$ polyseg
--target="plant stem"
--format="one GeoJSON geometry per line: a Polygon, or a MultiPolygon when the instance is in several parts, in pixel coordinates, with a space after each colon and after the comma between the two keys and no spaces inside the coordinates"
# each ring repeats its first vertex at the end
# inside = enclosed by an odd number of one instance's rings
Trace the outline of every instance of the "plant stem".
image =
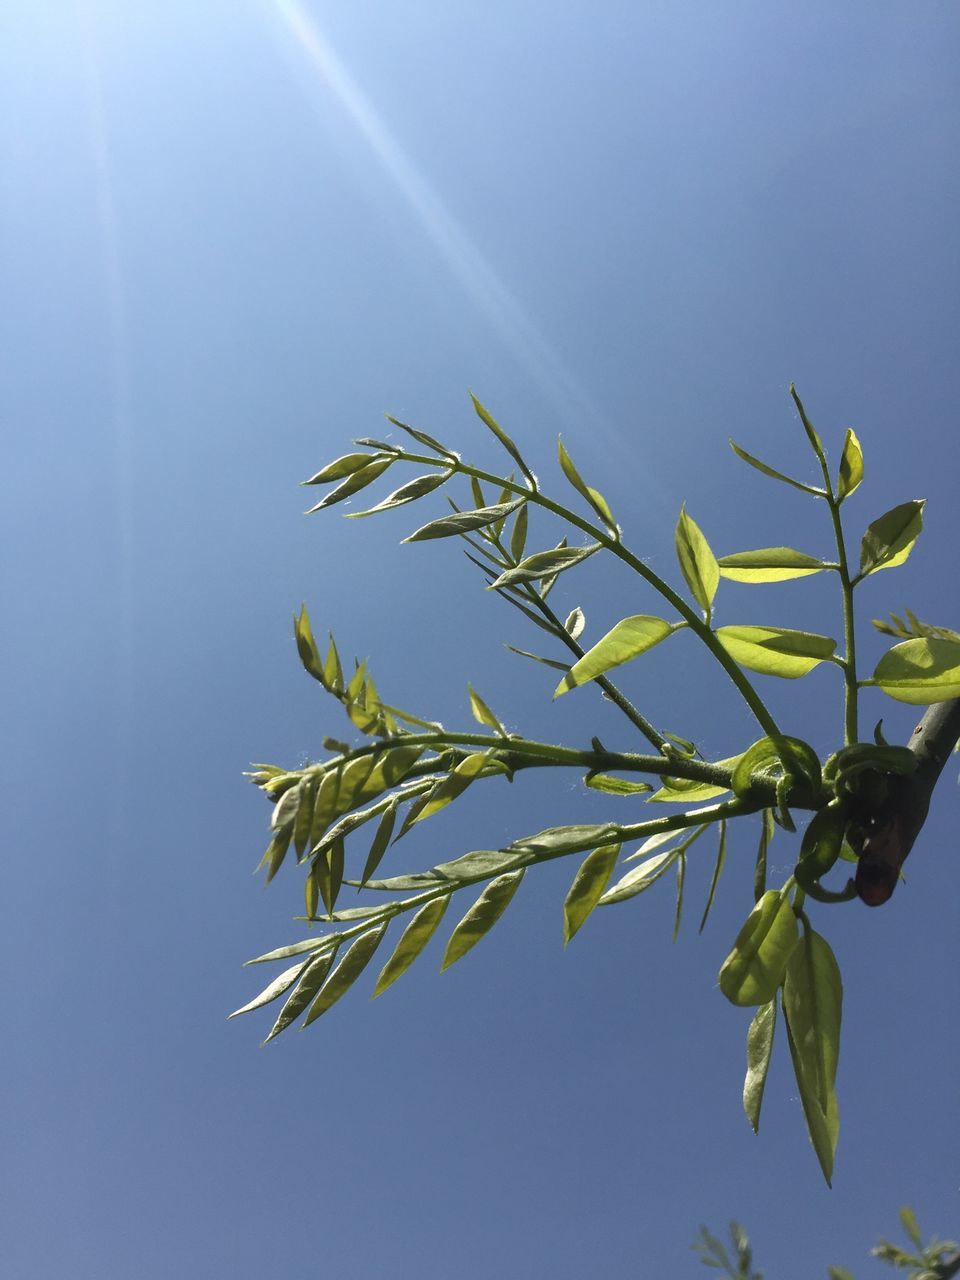
{"type": "MultiPolygon", "coordinates": [[[[640,559],[625,548],[618,539],[545,496],[539,491],[533,492],[525,486],[459,461],[455,465],[458,472],[501,487],[524,497],[578,528],[620,559],[658,592],[678,613],[708,649],[738,690],[765,733],[775,741],[782,740],[783,736],[772,716],[750,682],[702,618],[662,579],[640,559]]],[[[436,466],[441,465],[438,458],[398,451],[396,456],[407,461],[436,466]]]]}

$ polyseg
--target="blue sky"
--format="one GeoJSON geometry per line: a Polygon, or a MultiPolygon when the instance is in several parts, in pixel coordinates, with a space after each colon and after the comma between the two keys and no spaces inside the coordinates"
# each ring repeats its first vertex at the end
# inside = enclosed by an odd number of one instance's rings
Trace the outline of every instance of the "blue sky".
{"type": "MultiPolygon", "coordinates": [[[[863,585],[861,618],[909,605],[929,621],[958,626],[955,556],[959,17],[952,4],[571,3],[125,3],[33,1],[1,16],[3,538],[6,884],[3,909],[4,1105],[0,1121],[0,1265],[19,1280],[190,1276],[609,1277],[699,1274],[687,1247],[699,1223],[747,1222],[768,1275],[806,1278],[834,1262],[869,1275],[865,1250],[909,1202],[929,1231],[957,1232],[955,765],[948,769],[904,885],[884,910],[822,910],[846,983],[835,1189],[822,1185],[780,1043],[757,1139],[739,1109],[746,1016],[719,995],[715,974],[750,900],[754,833],[736,834],[715,915],[699,939],[693,909],[675,946],[669,889],[602,912],[564,952],[559,908],[574,867],[558,864],[531,875],[494,934],[441,978],[439,943],[373,1007],[369,978],[321,1023],[259,1050],[270,1018],[223,1019],[257,989],[244,959],[300,936],[301,881],[288,867],[266,893],[253,876],[269,812],[241,775],[252,759],[299,765],[348,724],[298,666],[289,619],[302,602],[400,705],[468,727],[468,679],[518,732],[579,745],[596,732],[635,745],[588,689],[552,705],[550,676],[503,648],[537,646],[449,544],[398,545],[442,503],[355,523],[328,512],[305,520],[300,480],[395,413],[489,466],[501,462],[468,406],[471,387],[514,435],[555,493],[557,433],[618,512],[630,545],[676,582],[671,533],[682,499],[720,553],[781,542],[827,555],[826,513],[738,464],[726,438],[813,478],[786,388],[793,379],[834,452],[849,425],[863,441],[868,480],[849,504],[850,536],[898,501],[927,497],[926,531],[908,566],[863,585]]],[[[470,795],[397,852],[406,870],[559,822],[603,818],[610,810],[566,775],[470,795]]],[[[624,679],[648,715],[725,757],[757,736],[731,691],[719,685],[689,643],[624,679]]],[[[838,631],[837,603],[818,579],[762,589],[724,585],[724,619],[838,631]]],[[[820,669],[795,686],[758,678],[784,723],[828,753],[842,732],[837,671],[820,669]]],[[[654,602],[599,563],[560,580],[556,596],[586,609],[591,637],[654,602]]],[[[903,739],[915,716],[865,696],[864,721],[903,739]]],[[[691,892],[705,893],[707,865],[691,868],[691,892]]],[[[864,633],[865,667],[886,646],[864,633]]]]}

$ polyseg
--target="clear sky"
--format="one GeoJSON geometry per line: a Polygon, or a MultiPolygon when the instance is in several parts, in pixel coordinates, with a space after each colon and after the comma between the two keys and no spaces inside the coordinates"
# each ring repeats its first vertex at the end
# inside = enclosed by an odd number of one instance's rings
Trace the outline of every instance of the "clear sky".
{"type": "MultiPolygon", "coordinates": [[[[808,1144],[783,1042],[778,1045],[758,1139],[739,1110],[747,1013],[727,1005],[715,976],[750,899],[754,833],[735,835],[716,913],[699,939],[694,906],[674,946],[670,887],[600,913],[564,952],[559,909],[574,866],[532,872],[505,918],[473,954],[439,978],[439,940],[402,982],[371,1006],[369,974],[327,1019],[260,1050],[270,1013],[224,1021],[258,986],[244,959],[301,936],[301,875],[287,867],[266,893],[252,874],[265,843],[268,809],[240,775],[253,759],[300,765],[350,726],[297,663],[289,619],[302,600],[399,705],[469,727],[468,679],[518,732],[584,746],[592,733],[637,746],[589,689],[551,705],[552,675],[504,650],[537,644],[450,544],[398,545],[441,501],[372,521],[304,516],[300,480],[396,413],[488,465],[499,457],[469,409],[471,387],[514,434],[552,491],[564,491],[554,461],[557,432],[621,517],[628,543],[676,582],[671,533],[682,499],[720,553],[783,542],[828,555],[825,512],[738,464],[726,438],[813,478],[786,386],[794,379],[834,453],[848,425],[863,441],[868,479],[848,507],[852,532],[907,498],[928,498],[926,531],[908,566],[864,584],[862,617],[909,605],[932,622],[960,626],[956,560],[960,13],[952,3],[542,0],[203,0],[29,0],[0,15],[2,544],[5,883],[0,1209],[0,1272],[14,1280],[249,1280],[255,1277],[627,1277],[702,1274],[687,1246],[700,1223],[746,1222],[769,1277],[805,1280],[835,1262],[869,1275],[866,1249],[908,1202],[928,1231],[958,1232],[956,764],[949,767],[908,876],[886,909],[821,909],[846,983],[836,1186],[826,1190],[808,1144]]],[[[400,871],[551,824],[626,813],[568,778],[488,784],[397,850],[400,871]]],[[[624,681],[650,715],[723,757],[757,736],[747,716],[680,640],[624,681]]],[[[769,588],[723,587],[723,619],[838,631],[837,602],[819,579],[769,588]]],[[[840,742],[838,672],[822,668],[795,685],[759,679],[785,723],[827,753],[840,742]]],[[[590,637],[654,601],[600,564],[561,578],[556,598],[586,608],[590,637]]],[[[914,713],[865,697],[864,722],[902,740],[914,713]]],[[[708,858],[690,873],[692,901],[706,891],[708,858]]],[[[781,835],[774,867],[789,870],[795,851],[781,835]]],[[[862,646],[869,665],[885,648],[871,633],[862,646]]]]}

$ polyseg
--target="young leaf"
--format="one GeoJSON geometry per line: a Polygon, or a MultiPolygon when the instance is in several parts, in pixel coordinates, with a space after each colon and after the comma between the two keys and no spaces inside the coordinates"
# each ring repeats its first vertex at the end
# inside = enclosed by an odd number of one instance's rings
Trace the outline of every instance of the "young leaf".
{"type": "Polygon", "coordinates": [[[328,935],[312,937],[293,944],[289,944],[266,953],[245,962],[245,967],[249,965],[276,961],[311,952],[322,950],[334,945],[338,935],[328,935]]]}
{"type": "Polygon", "coordinates": [[[363,887],[377,869],[390,843],[395,824],[397,810],[400,800],[399,796],[394,797],[382,815],[364,866],[359,887],[363,887]]]}
{"type": "Polygon", "coordinates": [[[583,780],[588,788],[610,794],[625,796],[631,796],[652,791],[651,785],[645,782],[636,782],[606,774],[596,773],[588,773],[583,780]]]}
{"type": "Polygon", "coordinates": [[[772,1000],[783,980],[788,960],[798,940],[797,921],[790,903],[781,891],[767,891],[755,906],[738,934],[733,948],[721,968],[719,979],[721,991],[736,1006],[752,1006],[765,1004],[772,1000]]]}
{"type": "Polygon", "coordinates": [[[681,922],[684,896],[684,892],[686,869],[686,856],[684,851],[680,851],[677,863],[677,871],[675,916],[672,939],[674,943],[678,936],[681,922]]]}
{"type": "Polygon", "coordinates": [[[589,854],[580,867],[564,902],[564,940],[565,946],[572,939],[597,905],[607,886],[620,852],[620,843],[601,846],[589,854]]]}
{"type": "Polygon", "coordinates": [[[536,492],[537,486],[536,478],[527,466],[514,442],[503,430],[488,411],[471,392],[471,399],[476,413],[516,462],[532,490],[536,492]]]}
{"type": "Polygon", "coordinates": [[[523,496],[508,502],[467,512],[459,512],[430,522],[402,540],[408,543],[459,535],[489,526],[511,514],[527,501],[523,496]]]}
{"type": "Polygon", "coordinates": [[[293,991],[283,1006],[273,1026],[263,1043],[264,1045],[276,1037],[300,1015],[323,984],[333,962],[335,954],[334,947],[311,959],[303,968],[301,976],[293,991]]]}
{"type": "Polygon", "coordinates": [[[818,434],[806,414],[802,403],[792,383],[790,389],[790,394],[797,409],[812,449],[819,460],[825,463],[825,457],[822,443],[818,434]]]}
{"type": "Polygon", "coordinates": [[[785,547],[772,547],[737,553],[719,558],[718,564],[721,577],[745,583],[754,584],[776,582],[808,576],[820,572],[827,567],[822,561],[793,549],[785,547]]]}
{"type": "Polygon", "coordinates": [[[570,670],[570,664],[541,656],[515,647],[515,646],[508,644],[504,647],[517,654],[552,668],[566,672],[570,670]]]}
{"type": "Polygon", "coordinates": [[[499,589],[521,583],[532,582],[547,578],[551,578],[581,562],[600,549],[600,544],[595,543],[584,547],[568,547],[564,546],[534,554],[521,561],[517,566],[503,573],[491,584],[489,589],[499,589]]]}
{"type": "Polygon", "coordinates": [[[588,486],[581,477],[561,440],[558,439],[558,452],[560,465],[567,479],[576,490],[581,494],[609,528],[616,530],[616,522],[611,510],[603,496],[595,489],[588,486]]]}
{"type": "Polygon", "coordinates": [[[934,638],[910,639],[896,645],[883,656],[875,669],[873,679],[883,692],[898,701],[916,705],[924,705],[960,697],[960,641],[934,638]]]}
{"type": "Polygon", "coordinates": [[[454,462],[459,461],[459,456],[454,452],[448,449],[440,442],[422,430],[416,429],[387,414],[387,420],[418,442],[435,452],[454,462]]]}
{"type": "Polygon", "coordinates": [[[646,859],[633,868],[599,898],[599,905],[609,905],[625,901],[645,891],[661,878],[680,855],[682,849],[674,848],[652,856],[646,859]]]}
{"type": "Polygon", "coordinates": [[[286,970],[273,980],[268,986],[249,1002],[229,1015],[228,1019],[257,1009],[271,1002],[278,997],[292,985],[310,962],[309,959],[300,961],[286,970]]]}
{"type": "Polygon", "coordinates": [[[699,526],[682,508],[675,532],[676,550],[681,570],[692,595],[706,614],[710,613],[719,581],[720,572],[717,561],[699,526]]]}
{"type": "Polygon", "coordinates": [[[765,808],[761,815],[761,832],[759,841],[754,873],[754,891],[755,901],[759,902],[766,891],[768,849],[776,828],[773,808],[765,808]]]}
{"type": "Polygon", "coordinates": [[[304,1028],[323,1014],[342,997],[362,972],[375,952],[387,929],[389,922],[384,923],[363,933],[353,942],[334,971],[324,984],[308,1012],[303,1024],[304,1028]]]}
{"type": "Polygon", "coordinates": [[[646,615],[636,615],[623,619],[618,623],[574,664],[555,690],[554,697],[558,696],[593,679],[649,650],[672,633],[672,626],[663,619],[646,615]]]}
{"type": "Polygon", "coordinates": [[[432,816],[444,808],[465,791],[480,773],[489,758],[486,752],[477,752],[466,757],[424,797],[422,801],[411,809],[401,831],[401,836],[415,824],[432,816]]]}
{"type": "Polygon", "coordinates": [[[335,480],[340,480],[361,470],[373,461],[373,456],[368,453],[355,452],[341,457],[328,464],[318,472],[307,480],[302,482],[303,485],[313,485],[329,483],[335,480]]]}
{"type": "Polygon", "coordinates": [[[814,786],[819,786],[821,778],[820,762],[813,748],[802,739],[786,736],[775,739],[766,737],[757,741],[733,763],[732,788],[739,795],[747,794],[753,784],[755,775],[766,775],[781,776],[786,768],[790,775],[808,780],[814,786]]]}
{"type": "MultiPolygon", "coordinates": [[[[717,797],[728,792],[730,788],[704,782],[698,782],[688,779],[670,777],[663,779],[663,785],[649,797],[649,803],[676,803],[687,804],[717,797]]],[[[731,761],[721,761],[716,763],[725,764],[733,763],[738,757],[734,757],[731,761]]]]}
{"type": "Polygon", "coordinates": [[[578,639],[584,629],[586,621],[582,609],[578,606],[573,609],[565,620],[563,625],[565,630],[574,640],[578,639]]]}
{"type": "Polygon", "coordinates": [[[794,1068],[809,1133],[826,1180],[830,1185],[838,1130],[838,1118],[835,1088],[842,1006],[842,985],[839,969],[828,942],[806,925],[803,938],[790,956],[783,988],[783,1004],[794,1068]]]}
{"type": "Polygon", "coordinates": [[[518,563],[522,558],[526,543],[528,524],[528,504],[525,503],[518,511],[514,521],[510,542],[510,552],[513,560],[518,563]]]}
{"type": "Polygon", "coordinates": [[[430,901],[416,913],[402,934],[393,953],[380,973],[373,994],[374,998],[378,996],[402,976],[424,949],[440,923],[450,900],[448,895],[430,901]]]}
{"type": "Polygon", "coordinates": [[[863,479],[864,470],[862,450],[858,439],[853,429],[847,429],[839,469],[837,484],[837,498],[840,503],[851,495],[857,488],[863,479]]]}
{"type": "Polygon", "coordinates": [[[292,838],[292,825],[288,825],[276,833],[265,852],[258,869],[267,866],[266,883],[269,884],[278,872],[284,860],[292,838]]]}
{"type": "Polygon", "coordinates": [[[755,457],[737,445],[734,441],[730,440],[731,447],[736,455],[742,460],[757,470],[766,475],[779,480],[801,491],[817,496],[824,496],[824,490],[796,480],[776,470],[755,457]]]}
{"type": "Polygon", "coordinates": [[[776,1021],[776,999],[771,999],[768,1003],[761,1005],[757,1010],[748,1029],[747,1042],[747,1067],[743,1090],[743,1107],[754,1132],[758,1134],[761,1108],[766,1081],[772,1054],[776,1021]]]}
{"type": "Polygon", "coordinates": [[[300,799],[295,816],[293,837],[296,854],[300,857],[308,845],[312,827],[314,804],[321,775],[316,772],[305,776],[299,787],[300,799]]]}
{"type": "Polygon", "coordinates": [[[706,903],[700,923],[698,932],[702,933],[706,924],[709,914],[712,908],[719,880],[725,865],[726,853],[726,820],[722,819],[719,824],[719,833],[717,854],[706,903]]]}
{"type": "Polygon", "coordinates": [[[505,728],[496,716],[472,687],[468,686],[469,697],[472,714],[480,724],[493,728],[496,732],[505,737],[507,736],[505,728]]]}
{"type": "Polygon", "coordinates": [[[373,507],[361,512],[350,513],[347,518],[355,519],[377,514],[419,499],[442,485],[454,473],[448,471],[429,473],[412,479],[394,491],[373,507]]]}
{"type": "Polygon", "coordinates": [[[900,1208],[899,1215],[902,1224],[909,1237],[916,1248],[922,1249],[922,1238],[916,1216],[914,1212],[911,1208],[905,1206],[900,1208]]]}
{"type": "Polygon", "coordinates": [[[295,638],[299,655],[304,668],[325,687],[330,687],[326,679],[324,669],[312,631],[306,606],[302,604],[300,614],[294,617],[295,638]]]}
{"type": "Polygon", "coordinates": [[[551,856],[586,848],[592,844],[597,845],[610,843],[617,838],[617,827],[613,824],[576,824],[545,829],[539,833],[513,841],[509,849],[541,855],[551,856]]]}
{"type": "Polygon", "coordinates": [[[915,500],[899,505],[886,513],[869,526],[862,539],[859,577],[902,564],[908,557],[922,530],[922,515],[926,500],[915,500]]]}
{"type": "Polygon", "coordinates": [[[735,625],[718,628],[715,634],[724,648],[736,662],[752,671],[792,679],[805,675],[822,661],[832,656],[836,647],[836,641],[816,634],[774,627],[740,626],[735,625]]]}
{"type": "Polygon", "coordinates": [[[492,927],[507,908],[518,888],[524,874],[523,869],[499,876],[488,884],[478,899],[458,924],[448,942],[441,966],[441,971],[445,970],[467,953],[492,927]]]}
{"type": "Polygon", "coordinates": [[[305,514],[311,514],[340,502],[358,492],[373,482],[396,461],[394,457],[374,457],[367,465],[352,473],[335,489],[328,493],[323,499],[308,510],[305,514]]]}
{"type": "Polygon", "coordinates": [[[342,884],[344,867],[344,841],[342,837],[335,840],[314,859],[312,871],[321,898],[328,915],[332,913],[342,884]]]}
{"type": "Polygon", "coordinates": [[[448,884],[456,888],[467,882],[513,870],[530,860],[515,849],[503,850],[474,850],[449,862],[440,864],[427,871],[380,880],[370,880],[366,887],[373,890],[409,892],[435,888],[442,884],[448,884]]]}

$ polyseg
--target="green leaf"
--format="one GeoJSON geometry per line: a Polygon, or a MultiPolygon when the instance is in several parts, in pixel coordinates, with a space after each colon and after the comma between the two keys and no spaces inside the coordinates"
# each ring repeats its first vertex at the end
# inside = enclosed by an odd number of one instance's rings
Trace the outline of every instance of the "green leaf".
{"type": "Polygon", "coordinates": [[[468,686],[469,697],[471,710],[474,717],[480,724],[493,728],[496,732],[503,736],[507,736],[504,726],[479,695],[475,691],[472,686],[468,686]]]}
{"type": "Polygon", "coordinates": [[[570,668],[570,664],[551,659],[518,648],[507,643],[506,647],[511,651],[517,654],[552,668],[567,672],[570,668]]]}
{"type": "Polygon", "coordinates": [[[755,864],[754,877],[754,893],[755,901],[759,901],[766,891],[767,867],[767,856],[770,843],[775,833],[776,827],[773,808],[765,808],[761,815],[761,831],[755,864]]]}
{"type": "Polygon", "coordinates": [[[718,562],[720,575],[731,580],[752,584],[776,582],[808,576],[820,572],[827,567],[822,561],[788,547],[772,547],[737,553],[719,558],[718,562]]]}
{"type": "Polygon", "coordinates": [[[451,861],[439,864],[427,871],[380,880],[370,880],[365,887],[372,890],[409,892],[434,888],[443,883],[456,885],[515,869],[529,859],[515,849],[502,850],[475,850],[451,861]]]}
{"type": "Polygon", "coordinates": [[[288,828],[292,830],[300,806],[302,779],[299,784],[285,791],[274,807],[272,812],[270,826],[272,830],[278,832],[288,828]]]}
{"type": "Polygon", "coordinates": [[[590,853],[580,866],[564,902],[564,940],[565,946],[572,939],[597,905],[607,886],[620,852],[620,843],[613,843],[599,848],[590,853]]]}
{"type": "Polygon", "coordinates": [[[837,486],[837,498],[840,503],[851,495],[858,487],[863,479],[864,471],[862,450],[858,439],[853,429],[847,429],[840,462],[837,486]]]}
{"type": "Polygon", "coordinates": [[[380,973],[373,994],[374,998],[378,996],[402,976],[424,949],[440,923],[450,900],[448,894],[428,903],[416,913],[402,934],[393,953],[380,973]]]}
{"type": "Polygon", "coordinates": [[[916,1216],[912,1208],[905,1206],[900,1208],[899,1212],[899,1216],[904,1229],[913,1243],[918,1249],[922,1249],[922,1238],[916,1216]]]}
{"type": "Polygon", "coordinates": [[[706,614],[710,613],[720,577],[718,563],[705,537],[696,523],[682,507],[675,533],[676,550],[681,570],[692,595],[706,614]]]}
{"type": "Polygon", "coordinates": [[[588,773],[583,780],[588,788],[609,794],[625,796],[630,796],[652,791],[651,785],[645,782],[636,782],[601,773],[588,773]]]}
{"type": "Polygon", "coordinates": [[[404,834],[413,825],[430,817],[444,808],[465,791],[479,774],[488,760],[488,753],[478,752],[467,756],[416,805],[411,809],[400,834],[404,834]]]}
{"type": "Polygon", "coordinates": [[[826,1180],[830,1185],[839,1124],[835,1089],[842,1007],[842,984],[839,969],[829,944],[809,926],[805,926],[803,938],[790,956],[783,988],[783,1004],[794,1068],[809,1133],[826,1180]]]}
{"type": "Polygon", "coordinates": [[[790,903],[781,891],[767,891],[755,906],[738,934],[733,948],[721,968],[719,977],[721,992],[736,1006],[751,1006],[765,1004],[772,1000],[783,980],[788,960],[798,941],[797,921],[790,903]]]}
{"type": "Polygon", "coordinates": [[[475,412],[516,462],[532,490],[536,491],[537,487],[536,478],[527,466],[516,445],[477,398],[471,392],[471,398],[475,412]]]}
{"type": "Polygon", "coordinates": [[[649,857],[634,867],[600,897],[599,904],[609,905],[627,900],[650,888],[673,864],[680,857],[681,849],[674,848],[649,857]]]}
{"type": "Polygon", "coordinates": [[[676,941],[678,936],[681,922],[684,897],[684,890],[686,870],[686,857],[684,851],[680,851],[677,863],[677,873],[675,915],[672,942],[676,941]]]}
{"type": "Polygon", "coordinates": [[[511,558],[516,562],[521,560],[525,549],[528,527],[528,504],[524,504],[518,511],[516,516],[511,534],[510,545],[511,558]]]}
{"type": "MultiPolygon", "coordinates": [[[[662,787],[649,797],[649,803],[680,803],[685,804],[713,798],[727,793],[731,788],[677,777],[664,777],[662,787]]],[[[740,757],[734,757],[727,761],[719,761],[718,764],[732,764],[740,757]]]]}
{"type": "Polygon", "coordinates": [[[898,701],[916,705],[924,705],[942,701],[960,696],[960,641],[934,638],[917,638],[897,644],[882,657],[874,672],[873,679],[883,692],[898,701]]]}
{"type": "Polygon", "coordinates": [[[337,805],[342,771],[336,767],[330,767],[324,773],[314,799],[313,810],[313,817],[309,842],[311,848],[319,844],[328,826],[338,812],[337,805]]]}
{"type": "Polygon", "coordinates": [[[326,1012],[341,998],[360,975],[374,954],[387,929],[389,921],[384,923],[360,935],[351,945],[336,968],[324,984],[308,1012],[303,1024],[304,1028],[326,1012]]]}
{"type": "Polygon", "coordinates": [[[730,440],[731,447],[736,455],[742,460],[757,470],[766,475],[779,480],[803,492],[817,496],[824,496],[824,490],[796,480],[776,470],[752,455],[737,445],[734,441],[730,440]]]}
{"type": "Polygon", "coordinates": [[[828,1268],[828,1274],[829,1280],[854,1280],[853,1275],[847,1269],[830,1265],[828,1268]]]}
{"type": "Polygon", "coordinates": [[[305,485],[313,485],[329,483],[335,480],[339,480],[356,473],[364,468],[374,460],[374,456],[368,453],[355,452],[343,456],[328,464],[309,479],[301,483],[305,485]]]}
{"type": "Polygon", "coordinates": [[[499,876],[488,884],[481,895],[458,924],[448,942],[441,966],[441,971],[445,970],[467,953],[494,925],[509,905],[524,875],[523,869],[499,876]]]}
{"type": "Polygon", "coordinates": [[[291,995],[287,999],[263,1044],[268,1043],[283,1031],[300,1015],[323,984],[333,962],[336,949],[330,949],[315,957],[303,967],[301,976],[291,995]]]}
{"type": "Polygon", "coordinates": [[[825,464],[825,457],[822,442],[817,432],[808,418],[803,405],[796,391],[795,386],[791,383],[790,394],[797,409],[809,441],[814,452],[818,459],[825,464]]]}
{"type": "Polygon", "coordinates": [[[347,518],[362,518],[404,505],[428,494],[443,484],[453,473],[448,470],[442,472],[430,473],[414,478],[398,488],[373,507],[361,512],[350,513],[347,518]]]}
{"type": "Polygon", "coordinates": [[[517,566],[503,573],[487,589],[499,589],[520,583],[537,581],[546,578],[551,578],[580,563],[601,548],[597,543],[582,547],[560,547],[534,554],[521,561],[517,566]]]}
{"type": "Polygon", "coordinates": [[[299,859],[308,845],[312,827],[314,803],[321,775],[316,772],[305,776],[298,789],[300,794],[300,801],[297,808],[294,826],[293,838],[295,850],[299,859]]]}
{"type": "Polygon", "coordinates": [[[862,539],[860,561],[860,577],[902,564],[908,557],[922,530],[922,515],[926,500],[914,500],[898,505],[870,524],[862,539]]]}
{"type": "Polygon", "coordinates": [[[508,516],[528,500],[524,497],[520,497],[508,502],[465,512],[457,512],[452,515],[435,520],[420,528],[402,541],[408,543],[459,535],[487,527],[508,516]]]}
{"type": "Polygon", "coordinates": [[[581,477],[561,440],[558,439],[558,452],[560,465],[567,479],[576,490],[581,494],[609,528],[616,530],[616,521],[608,504],[602,495],[595,489],[588,486],[581,477]]]}
{"type": "Polygon", "coordinates": [[[314,859],[311,872],[321,898],[328,914],[332,914],[342,883],[344,866],[344,839],[340,837],[330,842],[314,859]]]}
{"type": "Polygon", "coordinates": [[[776,1021],[776,1000],[772,999],[757,1009],[748,1030],[747,1041],[747,1068],[743,1089],[743,1107],[754,1132],[758,1134],[761,1107],[772,1054],[776,1021]]]}
{"type": "Polygon", "coordinates": [[[244,967],[254,964],[277,961],[306,953],[323,949],[333,945],[338,935],[328,935],[312,937],[293,944],[289,944],[266,953],[245,962],[244,967]]]}
{"type": "Polygon", "coordinates": [[[739,796],[748,793],[757,775],[766,780],[782,776],[786,768],[791,776],[807,780],[814,786],[819,786],[821,779],[821,768],[819,759],[811,746],[801,739],[784,735],[777,739],[766,737],[755,742],[734,764],[732,779],[732,788],[739,796]]]}
{"type": "Polygon", "coordinates": [[[726,826],[726,819],[721,819],[719,826],[719,833],[717,854],[706,903],[699,927],[698,933],[702,933],[706,924],[710,912],[712,908],[719,880],[725,864],[727,843],[726,826]]]}
{"type": "Polygon", "coordinates": [[[624,619],[619,622],[572,666],[555,690],[554,697],[559,697],[564,693],[604,674],[608,671],[629,661],[650,649],[671,634],[672,626],[663,619],[646,615],[636,615],[624,619]]]}
{"type": "Polygon", "coordinates": [[[277,998],[292,985],[310,962],[309,960],[301,960],[286,970],[273,980],[268,986],[249,1002],[229,1015],[228,1020],[264,1006],[277,998]]]}
{"type": "Polygon", "coordinates": [[[313,634],[306,606],[302,604],[300,614],[294,617],[295,638],[299,655],[304,668],[326,688],[330,687],[325,675],[324,667],[313,634]]]}
{"type": "Polygon", "coordinates": [[[328,493],[323,499],[308,510],[305,514],[310,514],[333,505],[346,499],[368,486],[387,470],[396,459],[392,457],[375,457],[365,466],[349,475],[337,488],[328,493]]]}
{"type": "Polygon", "coordinates": [[[284,860],[292,838],[292,824],[278,831],[270,843],[261,860],[260,867],[267,866],[266,883],[270,883],[277,873],[284,860]]]}
{"type": "Polygon", "coordinates": [[[365,863],[359,884],[363,887],[377,869],[390,843],[395,825],[397,810],[399,803],[399,797],[395,797],[384,811],[382,815],[365,863]]]}
{"type": "Polygon", "coordinates": [[[566,632],[570,635],[572,639],[577,640],[582,633],[586,623],[585,617],[579,605],[571,611],[565,620],[563,625],[566,632]]]}
{"type": "Polygon", "coordinates": [[[724,648],[738,664],[758,673],[793,679],[805,675],[823,660],[832,656],[836,647],[836,641],[816,634],[774,627],[744,626],[735,625],[718,628],[715,634],[724,648]]]}
{"type": "Polygon", "coordinates": [[[616,839],[618,830],[614,824],[576,824],[545,829],[537,834],[521,838],[511,843],[510,849],[541,855],[557,855],[567,852],[573,852],[590,846],[610,843],[616,839]]]}
{"type": "Polygon", "coordinates": [[[418,442],[435,452],[454,462],[459,461],[459,456],[454,452],[448,449],[439,441],[427,433],[413,427],[387,414],[387,420],[418,442]]]}

